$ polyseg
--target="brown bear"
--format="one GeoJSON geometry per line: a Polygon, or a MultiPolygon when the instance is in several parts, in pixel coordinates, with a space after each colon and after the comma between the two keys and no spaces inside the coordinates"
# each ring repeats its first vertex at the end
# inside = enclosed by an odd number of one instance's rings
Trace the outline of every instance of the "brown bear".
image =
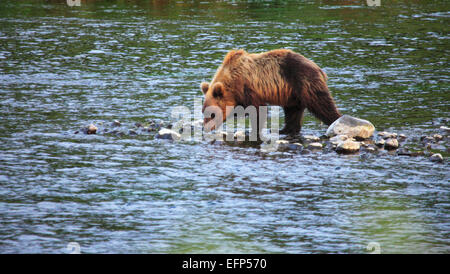
{"type": "MultiPolygon", "coordinates": [[[[243,50],[232,50],[226,55],[222,64],[218,69],[210,84],[205,82],[200,85],[205,97],[203,112],[207,106],[218,106],[222,111],[223,121],[215,125],[211,129],[218,127],[230,115],[226,111],[226,106],[236,106],[240,105],[244,107],[252,106],[277,105],[283,107],[285,115],[285,126],[279,133],[293,135],[298,134],[301,129],[303,112],[306,108],[315,116],[326,124],[329,125],[341,116],[326,84],[327,76],[314,62],[295,52],[285,49],[279,49],[257,54],[250,54],[243,50]]],[[[206,125],[212,118],[205,118],[206,125]]]]}

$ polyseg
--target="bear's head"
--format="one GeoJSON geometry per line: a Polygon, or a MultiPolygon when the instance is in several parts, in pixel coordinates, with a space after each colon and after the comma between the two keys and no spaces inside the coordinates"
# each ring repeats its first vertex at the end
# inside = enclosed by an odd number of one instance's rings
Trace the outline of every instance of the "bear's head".
{"type": "Polygon", "coordinates": [[[224,83],[219,81],[215,81],[212,85],[206,82],[201,83],[201,89],[204,95],[204,102],[202,112],[204,115],[204,122],[205,130],[208,131],[213,130],[219,127],[226,119],[232,111],[236,103],[233,93],[224,83]]]}

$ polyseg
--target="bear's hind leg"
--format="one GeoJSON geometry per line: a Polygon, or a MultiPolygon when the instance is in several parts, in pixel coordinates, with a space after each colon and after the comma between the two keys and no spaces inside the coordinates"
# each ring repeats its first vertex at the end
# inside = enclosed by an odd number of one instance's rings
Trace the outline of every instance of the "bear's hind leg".
{"type": "Polygon", "coordinates": [[[303,115],[304,111],[304,107],[293,106],[295,107],[283,107],[283,108],[285,115],[285,124],[284,129],[280,130],[280,134],[295,135],[296,135],[300,132],[301,128],[303,115]]]}

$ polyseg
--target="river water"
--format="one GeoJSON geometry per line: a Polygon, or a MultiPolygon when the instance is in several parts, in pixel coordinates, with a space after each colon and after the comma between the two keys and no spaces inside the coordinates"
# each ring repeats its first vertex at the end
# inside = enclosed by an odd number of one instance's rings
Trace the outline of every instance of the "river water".
{"type": "MultiPolygon", "coordinates": [[[[83,253],[367,253],[366,246],[374,241],[382,253],[450,253],[450,171],[446,141],[432,148],[444,155],[444,163],[431,162],[426,156],[408,157],[387,153],[344,155],[329,153],[262,152],[258,147],[210,144],[206,142],[173,142],[155,139],[153,134],[129,134],[135,123],[170,120],[171,109],[177,106],[193,107],[194,100],[201,97],[200,82],[209,81],[228,50],[241,47],[250,52],[261,52],[278,48],[289,48],[315,61],[329,76],[328,84],[341,112],[369,120],[380,130],[402,133],[410,140],[439,133],[439,126],[449,126],[449,37],[450,8],[446,1],[382,1],[379,7],[368,7],[365,1],[82,1],[80,7],[70,7],[63,1],[0,1],[0,253],[67,253],[70,241],[78,243],[83,253]],[[78,129],[91,123],[99,125],[97,135],[74,134],[78,129]],[[104,131],[115,120],[120,120],[122,134],[108,134],[104,131]]],[[[321,136],[327,128],[307,113],[302,133],[321,136]]]]}

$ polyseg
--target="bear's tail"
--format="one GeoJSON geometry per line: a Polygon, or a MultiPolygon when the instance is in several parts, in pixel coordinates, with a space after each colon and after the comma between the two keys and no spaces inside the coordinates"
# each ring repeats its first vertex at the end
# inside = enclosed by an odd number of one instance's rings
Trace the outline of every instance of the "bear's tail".
{"type": "Polygon", "coordinates": [[[337,108],[334,100],[327,86],[325,81],[326,77],[322,75],[321,80],[312,82],[308,81],[303,81],[303,92],[305,96],[304,104],[309,111],[316,117],[325,123],[325,124],[330,125],[342,115],[337,108]]]}

